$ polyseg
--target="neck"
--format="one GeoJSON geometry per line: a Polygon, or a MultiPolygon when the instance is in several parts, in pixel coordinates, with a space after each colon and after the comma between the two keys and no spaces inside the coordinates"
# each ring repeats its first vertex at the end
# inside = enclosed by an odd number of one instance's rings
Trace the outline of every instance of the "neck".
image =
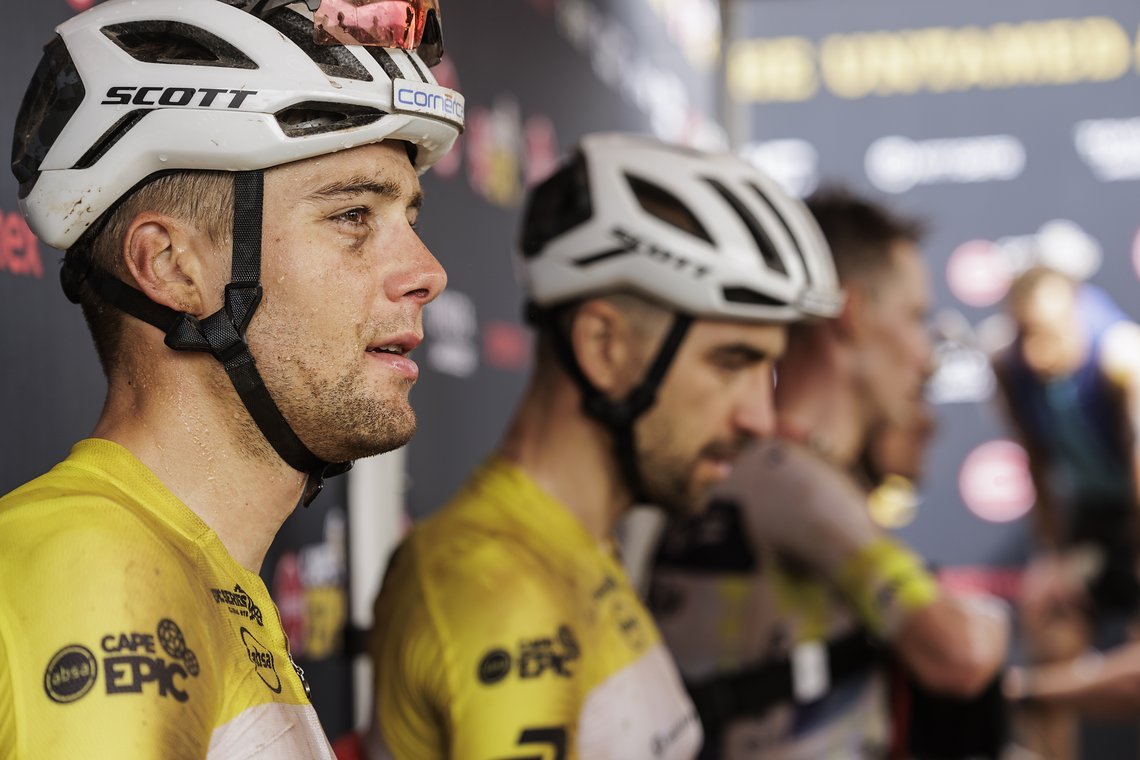
{"type": "Polygon", "coordinates": [[[619,471],[610,434],[599,424],[583,415],[580,408],[580,394],[563,375],[556,378],[535,377],[499,449],[499,454],[519,466],[546,491],[567,508],[597,540],[609,540],[616,522],[632,505],[632,498],[619,471]]]}
{"type": "Polygon", "coordinates": [[[214,360],[204,355],[183,357],[155,372],[122,373],[110,383],[107,401],[93,435],[121,444],[151,470],[169,490],[215,532],[231,556],[246,569],[257,573],[281,524],[298,505],[306,477],[280,460],[262,438],[260,446],[250,447],[251,424],[233,389],[212,388],[210,383],[201,380],[206,363],[214,360]],[[155,393],[155,388],[170,388],[169,393],[155,393]]]}
{"type": "Polygon", "coordinates": [[[841,346],[818,334],[815,340],[802,341],[811,344],[792,351],[781,361],[776,392],[778,436],[801,442],[838,466],[847,468],[856,462],[865,443],[869,428],[864,403],[852,373],[843,358],[841,346]]]}

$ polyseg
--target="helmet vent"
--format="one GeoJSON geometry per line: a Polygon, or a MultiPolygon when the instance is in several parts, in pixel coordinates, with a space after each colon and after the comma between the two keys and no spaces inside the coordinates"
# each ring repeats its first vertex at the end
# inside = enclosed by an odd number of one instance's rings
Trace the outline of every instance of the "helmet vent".
{"type": "Polygon", "coordinates": [[[580,153],[574,160],[555,172],[532,191],[524,214],[520,247],[524,256],[530,258],[538,254],[549,241],[588,221],[593,216],[585,161],[580,153]]]}
{"type": "Polygon", "coordinates": [[[376,61],[383,69],[389,78],[393,80],[406,78],[404,74],[387,49],[373,46],[365,46],[364,48],[376,61]]]}
{"type": "Polygon", "coordinates": [[[351,51],[346,46],[332,45],[328,46],[318,45],[313,38],[313,22],[290,8],[283,8],[277,12],[271,14],[264,20],[300,48],[326,75],[340,78],[371,82],[373,77],[351,51]]]}
{"type": "Polygon", "coordinates": [[[103,34],[129,55],[141,62],[155,64],[208,66],[243,69],[258,69],[257,64],[234,46],[206,30],[184,23],[166,20],[150,20],[106,26],[102,30],[103,34]]]}
{"type": "Polygon", "coordinates": [[[786,307],[788,304],[784,301],[768,296],[753,289],[744,287],[725,287],[722,292],[726,301],[734,303],[779,307],[786,307]]]}
{"type": "Polygon", "coordinates": [[[787,275],[786,267],[781,259],[775,246],[752,211],[745,206],[743,202],[719,181],[708,176],[705,181],[730,205],[745,225],[754,240],[767,267],[772,270],[781,274],[787,275]]]}
{"type": "Polygon", "coordinates": [[[696,216],[674,195],[656,184],[626,173],[625,178],[642,208],[651,215],[672,226],[712,244],[713,240],[696,216]]]}
{"type": "Polygon", "coordinates": [[[61,38],[57,36],[45,46],[45,51],[23,100],[16,120],[12,156],[12,168],[19,185],[19,198],[27,197],[39,176],[39,168],[48,153],[83,101],[85,90],[82,80],[61,38]]]}
{"type": "Polygon", "coordinates": [[[82,156],[73,168],[78,169],[87,169],[93,166],[104,155],[133,127],[153,109],[135,109],[124,115],[82,156]]]}
{"type": "Polygon", "coordinates": [[[369,107],[340,103],[302,102],[274,114],[283,132],[289,137],[300,137],[349,129],[372,123],[387,115],[383,112],[369,107]]]}

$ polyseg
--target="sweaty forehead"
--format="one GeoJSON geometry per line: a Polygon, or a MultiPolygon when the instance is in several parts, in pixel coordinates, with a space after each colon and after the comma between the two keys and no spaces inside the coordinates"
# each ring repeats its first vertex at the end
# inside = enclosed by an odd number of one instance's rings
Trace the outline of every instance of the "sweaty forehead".
{"type": "Polygon", "coordinates": [[[420,183],[403,142],[385,141],[294,162],[274,168],[266,172],[266,194],[274,191],[284,200],[301,200],[374,191],[393,198],[402,197],[409,199],[420,194],[420,183]]]}
{"type": "Polygon", "coordinates": [[[786,345],[787,331],[785,325],[770,323],[751,323],[702,319],[697,321],[692,328],[693,341],[706,349],[715,350],[719,348],[749,348],[765,354],[771,358],[776,358],[783,354],[786,345]]]}

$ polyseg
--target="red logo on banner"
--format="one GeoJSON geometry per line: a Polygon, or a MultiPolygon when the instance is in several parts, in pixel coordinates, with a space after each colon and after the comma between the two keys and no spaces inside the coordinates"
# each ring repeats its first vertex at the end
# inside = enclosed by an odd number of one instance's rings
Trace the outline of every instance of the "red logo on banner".
{"type": "Polygon", "coordinates": [[[298,651],[303,651],[305,644],[304,638],[305,632],[306,607],[305,590],[301,575],[297,554],[291,552],[283,555],[278,562],[274,575],[273,596],[277,603],[283,628],[289,640],[291,649],[298,651]]]}
{"type": "Polygon", "coordinates": [[[76,11],[83,11],[88,9],[95,4],[96,0],[67,0],[68,5],[76,11]]]}
{"type": "Polygon", "coordinates": [[[7,272],[13,275],[42,278],[43,270],[38,241],[22,217],[17,213],[0,213],[0,273],[7,272]]]}
{"type": "Polygon", "coordinates": [[[1027,454],[1021,446],[1009,440],[995,440],[980,445],[968,455],[962,465],[958,479],[961,495],[967,507],[978,517],[989,522],[1003,523],[1015,520],[1026,514],[1033,505],[1036,497],[1035,491],[1029,472],[1027,454]]]}
{"type": "Polygon", "coordinates": [[[951,291],[961,302],[974,307],[988,307],[1000,301],[1008,291],[1012,277],[1012,272],[1000,248],[992,242],[983,240],[973,240],[964,243],[954,250],[947,263],[946,278],[951,291]]]}
{"type": "MultiPolygon", "coordinates": [[[[451,150],[433,166],[432,171],[436,176],[450,179],[458,173],[461,163],[463,141],[462,134],[456,141],[451,150]]],[[[445,56],[433,70],[433,74],[440,85],[455,90],[461,90],[457,71],[452,58],[445,56]]]]}
{"type": "Polygon", "coordinates": [[[1140,229],[1139,227],[1133,240],[1132,257],[1133,265],[1139,279],[1140,277],[1140,229]]]}
{"type": "Polygon", "coordinates": [[[527,330],[520,325],[502,321],[492,321],[485,325],[483,337],[484,351],[487,364],[498,369],[510,371],[524,371],[530,362],[531,344],[527,330]]]}

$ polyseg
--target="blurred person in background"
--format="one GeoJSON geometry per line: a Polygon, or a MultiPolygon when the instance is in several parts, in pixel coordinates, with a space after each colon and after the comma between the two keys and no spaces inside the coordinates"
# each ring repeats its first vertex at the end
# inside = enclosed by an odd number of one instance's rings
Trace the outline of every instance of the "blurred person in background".
{"type": "Polygon", "coordinates": [[[777,368],[777,434],[742,457],[732,476],[714,490],[711,506],[704,514],[674,523],[663,536],[651,583],[650,606],[701,713],[707,737],[704,758],[881,758],[889,755],[893,731],[884,648],[922,684],[934,692],[965,697],[976,695],[991,682],[1006,653],[1009,623],[999,607],[944,595],[918,556],[877,526],[868,513],[866,476],[859,471],[860,459],[876,431],[887,425],[921,430],[921,394],[933,360],[925,321],[930,295],[918,246],[920,226],[840,190],[820,193],[808,203],[831,246],[847,302],[836,319],[792,326],[786,353],[777,368]]]}
{"type": "MultiPolygon", "coordinates": [[[[1021,274],[1012,284],[1005,303],[1017,329],[1012,343],[994,355],[993,364],[1009,417],[1027,452],[1036,498],[1032,514],[1037,550],[1024,579],[1019,611],[1029,658],[1037,664],[1073,660],[1086,651],[1105,623],[1134,623],[1140,600],[1136,569],[1139,521],[1137,425],[1140,418],[1140,330],[1103,291],[1054,270],[1037,266],[1021,274]]],[[[1075,757],[1076,723],[1060,701],[1037,700],[1024,705],[1023,740],[1027,746],[1051,757],[1075,757]]]]}
{"type": "Polygon", "coordinates": [[[499,449],[444,510],[414,527],[394,556],[376,603],[371,651],[377,676],[372,754],[404,760],[544,757],[597,759],[692,758],[701,747],[701,725],[657,629],[622,570],[612,539],[613,524],[636,502],[657,504],[679,516],[700,508],[708,488],[727,475],[744,444],[773,431],[773,364],[784,352],[787,323],[835,313],[841,298],[827,245],[807,210],[755,169],[733,156],[705,154],[645,138],[594,134],[528,198],[522,233],[520,266],[537,336],[537,359],[531,382],[499,449]]]}
{"type": "Polygon", "coordinates": [[[18,115],[13,152],[21,209],[40,240],[66,252],[60,274],[66,296],[83,308],[107,382],[107,398],[91,437],[77,443],[63,462],[0,500],[0,758],[113,758],[185,760],[236,758],[333,758],[302,673],[293,663],[282,621],[258,572],[277,531],[301,501],[310,502],[326,477],[346,472],[352,460],[403,446],[417,423],[408,396],[419,371],[407,355],[421,340],[423,307],[442,291],[447,276],[413,229],[423,200],[418,176],[446,154],[463,127],[453,109],[403,109],[398,96],[463,100],[435,84],[427,68],[442,53],[437,16],[420,17],[430,34],[399,38],[413,49],[314,44],[314,19],[304,4],[220,2],[216,0],[111,0],[60,24],[46,48],[18,115]]]}

